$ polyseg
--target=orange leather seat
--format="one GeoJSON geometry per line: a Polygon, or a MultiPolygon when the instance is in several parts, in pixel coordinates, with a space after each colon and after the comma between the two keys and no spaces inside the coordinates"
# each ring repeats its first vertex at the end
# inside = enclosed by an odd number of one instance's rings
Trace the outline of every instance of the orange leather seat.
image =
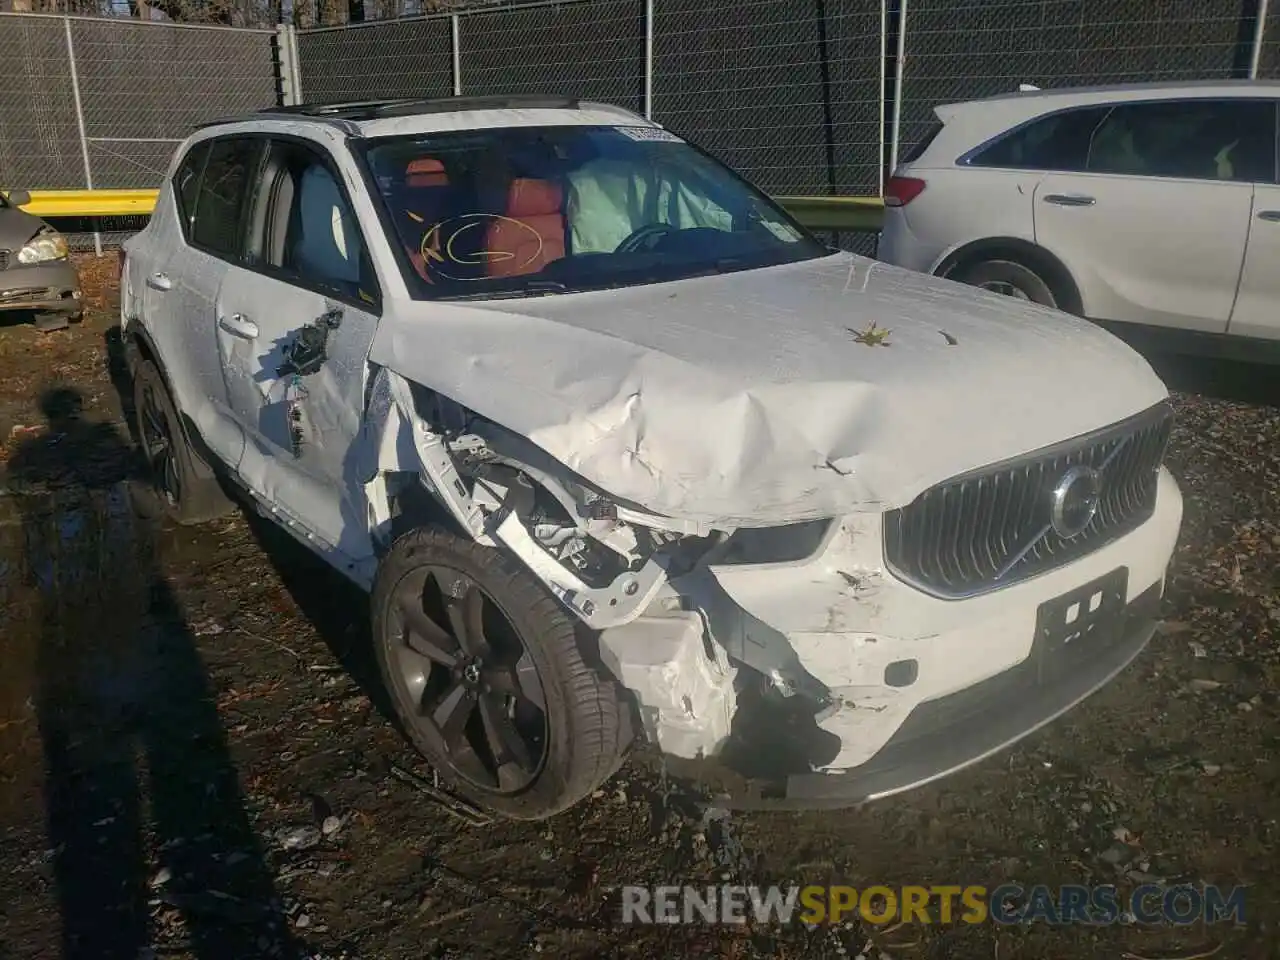
{"type": "Polygon", "coordinates": [[[427,282],[432,282],[427,265],[420,250],[422,237],[438,220],[449,183],[448,173],[440,160],[428,157],[415,160],[409,163],[405,172],[404,189],[397,201],[402,208],[401,214],[409,221],[406,226],[407,237],[415,237],[417,242],[406,243],[406,250],[416,272],[427,282]]]}
{"type": "Polygon", "coordinates": [[[514,179],[509,188],[505,218],[496,218],[486,234],[487,272],[490,277],[515,277],[539,272],[549,263],[564,257],[566,250],[566,226],[563,211],[563,190],[551,181],[531,179],[514,179]]]}

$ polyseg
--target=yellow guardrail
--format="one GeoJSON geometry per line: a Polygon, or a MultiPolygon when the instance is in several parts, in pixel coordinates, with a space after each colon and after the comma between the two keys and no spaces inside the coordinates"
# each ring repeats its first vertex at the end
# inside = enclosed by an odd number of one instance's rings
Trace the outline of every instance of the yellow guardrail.
{"type": "Polygon", "coordinates": [[[875,232],[881,229],[883,218],[884,206],[882,198],[863,196],[783,196],[774,198],[805,226],[811,229],[853,232],[875,232]]]}
{"type": "MultiPolygon", "coordinates": [[[[31,191],[31,202],[23,207],[27,212],[46,218],[130,216],[150,215],[159,192],[155,190],[50,191],[31,191]]],[[[783,196],[775,199],[799,220],[810,229],[859,232],[880,230],[883,216],[883,200],[878,197],[854,196],[825,197],[821,196],[783,196]]]]}
{"type": "Polygon", "coordinates": [[[132,190],[36,191],[32,190],[30,202],[21,208],[27,212],[44,218],[128,216],[149,215],[153,210],[158,194],[158,190],[132,190]]]}

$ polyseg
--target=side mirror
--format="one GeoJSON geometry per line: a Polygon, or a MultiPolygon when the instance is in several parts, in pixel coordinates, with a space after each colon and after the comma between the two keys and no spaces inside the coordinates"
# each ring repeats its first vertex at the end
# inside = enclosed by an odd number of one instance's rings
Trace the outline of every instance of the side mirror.
{"type": "Polygon", "coordinates": [[[31,202],[31,196],[29,192],[25,190],[14,190],[7,192],[6,197],[7,201],[11,206],[20,207],[27,205],[31,202]]]}

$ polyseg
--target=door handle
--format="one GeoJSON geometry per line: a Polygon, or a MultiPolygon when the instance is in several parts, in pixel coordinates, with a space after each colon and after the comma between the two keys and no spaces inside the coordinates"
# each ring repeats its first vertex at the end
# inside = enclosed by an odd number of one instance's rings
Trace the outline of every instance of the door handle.
{"type": "Polygon", "coordinates": [[[1093,206],[1096,202],[1095,198],[1087,195],[1069,194],[1050,194],[1043,198],[1045,202],[1061,206],[1076,207],[1082,207],[1093,206]]]}
{"type": "Polygon", "coordinates": [[[259,333],[257,324],[240,314],[235,314],[228,316],[223,316],[218,319],[218,326],[227,333],[246,339],[256,339],[259,333]]]}
{"type": "Polygon", "coordinates": [[[168,291],[172,289],[172,282],[166,274],[162,273],[155,273],[147,277],[146,281],[146,285],[151,288],[158,291],[168,291]]]}
{"type": "Polygon", "coordinates": [[[1280,222],[1280,210],[1266,210],[1258,212],[1257,219],[1270,222],[1280,222]]]}

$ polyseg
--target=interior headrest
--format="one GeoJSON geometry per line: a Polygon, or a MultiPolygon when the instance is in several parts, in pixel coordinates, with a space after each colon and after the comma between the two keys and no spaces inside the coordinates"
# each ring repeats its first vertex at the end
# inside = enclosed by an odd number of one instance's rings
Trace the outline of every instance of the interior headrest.
{"type": "Polygon", "coordinates": [[[410,187],[425,187],[448,186],[449,182],[448,175],[442,162],[433,158],[420,158],[409,163],[406,169],[406,185],[410,187]]]}
{"type": "Polygon", "coordinates": [[[542,216],[561,213],[563,200],[561,187],[551,181],[532,179],[514,179],[511,184],[508,195],[507,215],[514,218],[542,216]]]}

